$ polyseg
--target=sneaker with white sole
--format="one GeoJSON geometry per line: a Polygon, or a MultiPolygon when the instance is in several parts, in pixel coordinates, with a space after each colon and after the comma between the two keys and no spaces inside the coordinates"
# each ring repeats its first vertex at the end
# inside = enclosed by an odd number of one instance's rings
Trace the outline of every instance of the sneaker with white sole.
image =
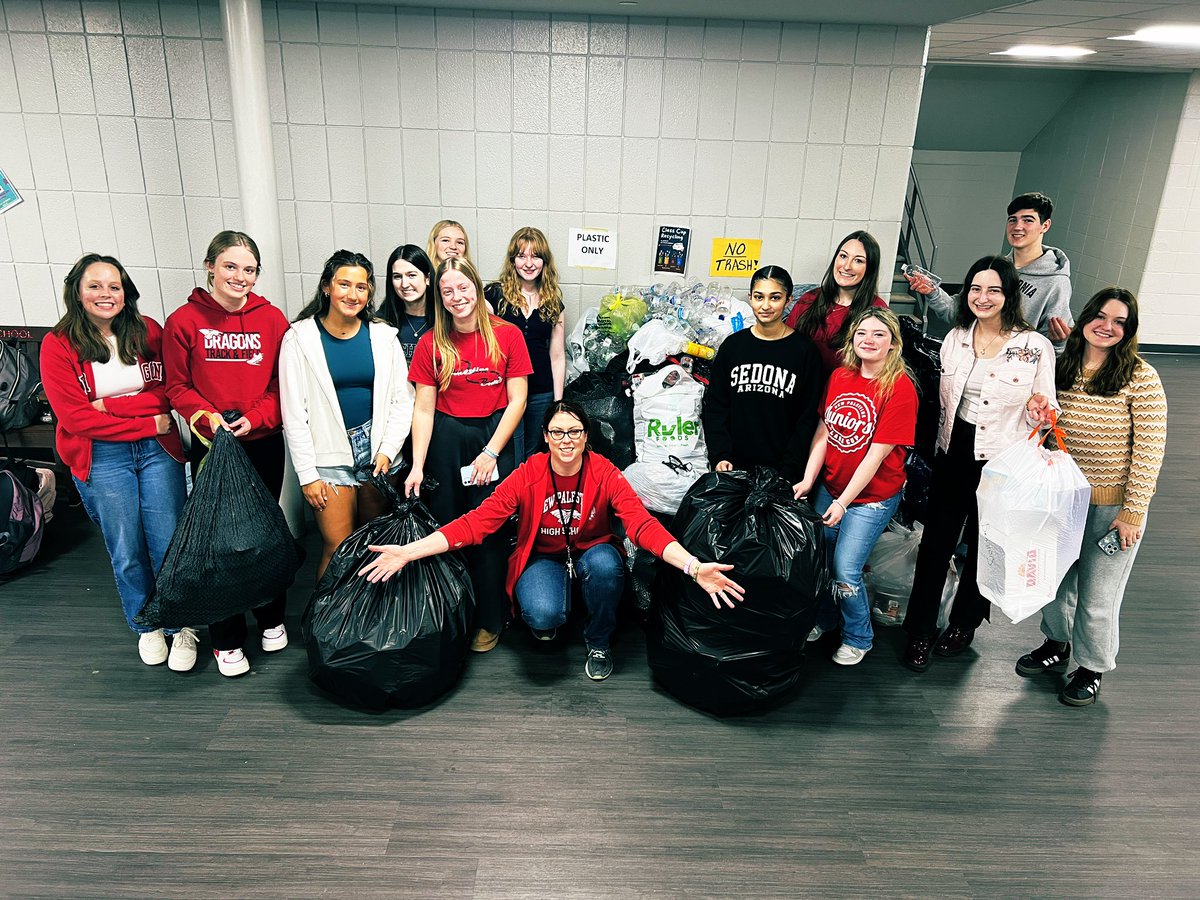
{"type": "Polygon", "coordinates": [[[196,630],[185,626],[173,636],[168,659],[168,668],[173,671],[180,672],[190,671],[195,665],[197,660],[198,636],[196,630]]]}
{"type": "Polygon", "coordinates": [[[232,677],[244,674],[249,671],[250,665],[241,648],[230,650],[213,650],[220,674],[227,677],[232,677]]]}
{"type": "Polygon", "coordinates": [[[284,625],[280,625],[275,627],[264,630],[261,639],[261,647],[264,652],[276,652],[282,650],[288,646],[288,637],[284,625]]]}
{"type": "Polygon", "coordinates": [[[585,666],[585,673],[593,682],[607,679],[612,673],[614,666],[611,650],[604,650],[596,648],[589,648],[585,666]]]}
{"type": "Polygon", "coordinates": [[[806,642],[816,642],[827,632],[819,626],[814,626],[806,638],[806,642]]]}
{"type": "Polygon", "coordinates": [[[863,649],[854,647],[846,644],[842,644],[835,653],[832,660],[839,665],[849,666],[856,665],[862,661],[868,651],[863,649]]]}
{"type": "Polygon", "coordinates": [[[152,666],[162,664],[168,658],[168,649],[162,628],[154,631],[140,634],[138,644],[139,656],[144,664],[152,666]]]}

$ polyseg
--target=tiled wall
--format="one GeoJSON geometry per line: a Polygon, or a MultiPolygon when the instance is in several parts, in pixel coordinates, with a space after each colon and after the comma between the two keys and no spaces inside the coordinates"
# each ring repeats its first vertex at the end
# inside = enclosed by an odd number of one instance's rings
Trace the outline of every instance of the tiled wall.
{"type": "MultiPolygon", "coordinates": [[[[1142,282],[1177,132],[1187,84],[1188,75],[1095,73],[1064,105],[1023,152],[1014,192],[1039,190],[1051,196],[1056,205],[1046,243],[1063,249],[1071,260],[1073,308],[1078,310],[1100,288],[1115,284],[1137,291],[1142,282]]],[[[1192,210],[1200,208],[1189,196],[1192,210]]]]}
{"type": "Polygon", "coordinates": [[[1200,279],[1200,74],[1192,73],[1168,168],[1165,188],[1152,235],[1139,295],[1141,312],[1140,339],[1143,343],[1200,346],[1200,312],[1197,307],[1200,279]]]}
{"type": "Polygon", "coordinates": [[[1000,252],[1004,246],[1005,211],[1011,198],[1021,156],[1020,152],[985,152],[914,150],[913,167],[929,212],[930,222],[937,247],[935,269],[947,282],[960,282],[971,265],[984,254],[1000,252]]]}
{"type": "MultiPolygon", "coordinates": [[[[398,242],[423,243],[434,220],[447,216],[465,222],[484,277],[494,275],[511,231],[528,223],[544,228],[562,257],[569,226],[608,227],[619,235],[617,272],[564,269],[569,317],[613,284],[651,280],[652,238],[659,223],[693,227],[691,271],[707,280],[707,256],[713,236],[762,236],[764,260],[789,265],[798,280],[817,280],[838,237],[865,224],[879,236],[887,267],[892,263],[918,105],[926,44],[925,29],[539,15],[300,3],[263,6],[288,308],[298,309],[328,253],[338,246],[366,249],[379,266],[398,242]]],[[[228,77],[217,4],[187,0],[2,0],[6,32],[0,32],[0,163],[22,190],[27,203],[0,217],[0,322],[50,323],[58,316],[55,286],[83,248],[115,252],[132,269],[150,313],[172,310],[186,297],[207,241],[216,230],[241,224],[232,148],[228,77]]]]}

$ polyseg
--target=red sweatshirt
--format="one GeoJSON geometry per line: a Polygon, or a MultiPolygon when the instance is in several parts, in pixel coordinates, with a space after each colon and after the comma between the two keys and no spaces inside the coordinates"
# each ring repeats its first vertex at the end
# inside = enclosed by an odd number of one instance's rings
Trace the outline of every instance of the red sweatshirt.
{"type": "MultiPolygon", "coordinates": [[[[439,529],[453,549],[480,543],[484,538],[498,530],[515,511],[518,515],[517,546],[509,561],[505,587],[509,595],[514,598],[516,583],[529,561],[546,501],[554,492],[549,465],[549,453],[543,452],[531,457],[496,487],[495,491],[476,508],[439,529]]],[[[572,540],[573,547],[580,552],[602,543],[611,543],[621,548],[613,533],[611,517],[615,512],[633,543],[660,558],[667,546],[675,539],[647,510],[621,473],[608,459],[593,452],[588,452],[581,486],[580,531],[572,540]]]]}
{"type": "Polygon", "coordinates": [[[90,474],[93,441],[131,442],[155,436],[165,451],[182,463],[184,456],[179,436],[174,427],[166,435],[158,435],[154,416],[171,411],[165,389],[162,356],[163,329],[155,320],[146,317],[147,335],[147,353],[138,360],[145,386],[141,392],[129,396],[105,398],[103,413],[90,405],[96,398],[92,361],[82,361],[65,335],[50,333],[42,341],[40,354],[41,374],[44,390],[57,418],[56,445],[59,455],[75,477],[85,482],[90,474]]]}
{"type": "MultiPolygon", "coordinates": [[[[167,317],[163,352],[167,373],[167,395],[173,407],[188,421],[198,410],[220,413],[233,409],[240,410],[251,423],[251,430],[242,440],[253,440],[280,431],[281,425],[278,374],[278,356],[283,336],[290,326],[284,314],[262,297],[250,292],[244,306],[236,312],[227,312],[207,291],[196,287],[185,305],[167,317]]],[[[208,437],[212,432],[202,420],[195,426],[208,437]]]]}

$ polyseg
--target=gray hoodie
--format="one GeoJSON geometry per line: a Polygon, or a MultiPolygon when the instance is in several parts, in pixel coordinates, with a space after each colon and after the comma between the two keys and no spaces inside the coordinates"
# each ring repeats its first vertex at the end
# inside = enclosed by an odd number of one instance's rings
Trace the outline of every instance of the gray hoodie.
{"type": "MultiPolygon", "coordinates": [[[[1074,323],[1070,307],[1071,292],[1069,260],[1063,251],[1046,245],[1044,254],[1025,267],[1017,269],[1021,281],[1022,309],[1026,320],[1040,333],[1049,338],[1049,319],[1053,316],[1062,317],[1070,327],[1074,323]]],[[[927,297],[928,309],[947,321],[953,323],[958,311],[958,298],[952,297],[939,287],[935,292],[927,297]]],[[[1056,353],[1061,353],[1065,342],[1053,342],[1056,353]]],[[[1012,259],[1011,251],[1006,258],[1012,259]]]]}

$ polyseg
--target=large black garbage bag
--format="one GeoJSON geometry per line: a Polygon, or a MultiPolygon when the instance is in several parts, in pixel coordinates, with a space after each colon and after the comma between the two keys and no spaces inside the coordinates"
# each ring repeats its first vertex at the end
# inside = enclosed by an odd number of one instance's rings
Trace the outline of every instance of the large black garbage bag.
{"type": "Polygon", "coordinates": [[[238,440],[226,429],[219,429],[188,498],[157,577],[155,593],[134,620],[151,628],[173,628],[208,624],[261,605],[289,588],[304,558],[291,533],[281,508],[263,483],[238,440]]]}
{"type": "Polygon", "coordinates": [[[593,422],[588,439],[593,449],[610,460],[621,470],[635,462],[634,449],[633,399],[629,391],[629,379],[621,373],[588,371],[583,373],[564,388],[564,399],[579,403],[593,422]]]}
{"type": "Polygon", "coordinates": [[[940,340],[924,334],[915,319],[905,316],[900,318],[903,347],[903,358],[914,379],[919,398],[916,432],[914,451],[927,462],[933,459],[940,415],[939,387],[941,371],[940,340]]]}
{"type": "Polygon", "coordinates": [[[379,710],[388,706],[415,707],[427,704],[456,684],[468,653],[469,629],[475,603],[470,579],[460,553],[452,552],[409,563],[388,581],[372,583],[356,573],[377,554],[366,548],[373,544],[406,544],[436,531],[438,523],[420,499],[403,500],[390,485],[378,478],[375,483],[394,500],[395,508],[349,535],[335,552],[303,615],[303,630],[313,682],[349,703],[379,710]]]}
{"type": "Polygon", "coordinates": [[[758,468],[753,471],[713,472],[702,476],[688,492],[674,520],[674,533],[686,549],[704,559],[732,563],[731,577],[746,589],[745,600],[734,608],[715,608],[710,597],[694,582],[676,570],[662,567],[648,624],[647,648],[649,664],[658,682],[683,702],[718,715],[754,712],[782,696],[798,682],[807,634],[815,623],[818,601],[832,592],[821,521],[808,502],[794,500],[791,486],[772,469],[758,468]]]}
{"type": "Polygon", "coordinates": [[[909,453],[905,464],[906,480],[903,490],[903,494],[896,518],[910,527],[917,522],[925,523],[926,519],[932,475],[931,467],[923,458],[914,451],[909,453]]]}

